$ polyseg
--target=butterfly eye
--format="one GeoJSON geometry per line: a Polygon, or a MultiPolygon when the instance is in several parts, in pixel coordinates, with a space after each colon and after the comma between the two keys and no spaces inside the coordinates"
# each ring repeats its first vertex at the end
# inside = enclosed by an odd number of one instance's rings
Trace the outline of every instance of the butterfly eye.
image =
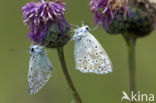
{"type": "Polygon", "coordinates": [[[90,31],[89,27],[84,28],[88,31],[90,31]]]}
{"type": "Polygon", "coordinates": [[[32,47],[31,52],[34,52],[34,48],[33,49],[32,47]]]}

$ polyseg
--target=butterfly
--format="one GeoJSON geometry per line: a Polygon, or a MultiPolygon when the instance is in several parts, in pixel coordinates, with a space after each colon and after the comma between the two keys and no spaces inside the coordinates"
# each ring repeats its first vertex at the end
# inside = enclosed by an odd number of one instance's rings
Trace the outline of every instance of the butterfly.
{"type": "Polygon", "coordinates": [[[51,72],[53,68],[51,64],[49,59],[48,58],[46,54],[46,52],[42,46],[36,45],[32,45],[30,48],[30,54],[29,69],[28,77],[29,93],[30,95],[33,94],[37,93],[42,87],[49,79],[51,76],[51,72]]]}
{"type": "Polygon", "coordinates": [[[102,74],[106,74],[110,72],[112,72],[112,64],[110,60],[110,59],[107,54],[103,48],[93,35],[90,33],[90,29],[89,26],[85,25],[83,25],[83,26],[74,30],[75,33],[73,37],[73,41],[74,39],[75,41],[74,53],[76,65],[76,69],[79,70],[84,73],[91,73],[102,74]]]}

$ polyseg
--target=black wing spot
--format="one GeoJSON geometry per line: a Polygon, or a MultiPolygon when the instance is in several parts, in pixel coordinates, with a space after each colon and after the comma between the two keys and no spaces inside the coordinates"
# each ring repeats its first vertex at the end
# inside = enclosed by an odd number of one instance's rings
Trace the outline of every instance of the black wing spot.
{"type": "Polygon", "coordinates": [[[102,54],[102,52],[100,52],[98,53],[102,54]]]}
{"type": "Polygon", "coordinates": [[[36,60],[33,61],[36,62],[36,60]]]}
{"type": "Polygon", "coordinates": [[[80,58],[79,61],[82,61],[80,58]]]}
{"type": "Polygon", "coordinates": [[[28,77],[31,78],[31,75],[28,77]]]}
{"type": "Polygon", "coordinates": [[[86,40],[89,42],[91,42],[91,40],[89,39],[86,40]]]}

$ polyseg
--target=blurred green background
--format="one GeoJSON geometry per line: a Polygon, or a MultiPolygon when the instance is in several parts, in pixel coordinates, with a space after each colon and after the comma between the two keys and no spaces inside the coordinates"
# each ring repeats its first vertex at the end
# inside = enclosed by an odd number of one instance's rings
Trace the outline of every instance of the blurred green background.
{"type": "MultiPolygon", "coordinates": [[[[73,98],[69,91],[68,86],[61,68],[58,58],[57,53],[55,49],[52,50],[48,49],[48,55],[52,63],[54,68],[52,77],[44,87],[36,95],[28,96],[28,88],[27,79],[29,60],[29,47],[31,43],[26,37],[28,31],[28,27],[25,27],[22,18],[21,7],[25,5],[30,0],[1,0],[0,3],[0,60],[0,103],[71,103],[73,98]]],[[[105,75],[88,74],[84,74],[74,68],[74,59],[73,52],[74,42],[72,41],[68,43],[65,47],[65,55],[68,68],[73,81],[84,103],[121,103],[122,91],[129,92],[129,77],[127,65],[127,49],[126,44],[124,40],[121,35],[112,36],[105,33],[102,28],[91,32],[99,41],[103,46],[107,52],[111,59],[114,67],[113,73],[105,75]]],[[[153,32],[152,34],[144,38],[142,38],[137,41],[136,50],[137,74],[136,78],[137,84],[137,89],[142,93],[151,93],[156,94],[156,37],[156,32],[153,32]]],[[[64,0],[69,4],[66,14],[66,18],[69,23],[81,25],[82,20],[87,23],[93,25],[92,17],[93,17],[89,9],[89,0],[64,0]]],[[[128,103],[127,101],[122,103],[128,103]]],[[[72,32],[71,36],[74,34],[72,32]]]]}

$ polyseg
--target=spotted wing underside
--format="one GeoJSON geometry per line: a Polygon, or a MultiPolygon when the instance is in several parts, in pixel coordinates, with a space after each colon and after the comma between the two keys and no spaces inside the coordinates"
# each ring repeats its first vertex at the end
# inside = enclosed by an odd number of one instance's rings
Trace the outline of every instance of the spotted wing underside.
{"type": "Polygon", "coordinates": [[[76,64],[76,69],[77,69],[84,73],[91,73],[102,74],[106,74],[110,72],[112,72],[112,64],[107,54],[103,48],[93,35],[89,33],[87,35],[80,40],[76,41],[75,42],[75,50],[74,52],[76,64]]]}
{"type": "Polygon", "coordinates": [[[40,55],[36,57],[35,56],[31,56],[29,66],[28,82],[29,86],[29,93],[30,95],[33,94],[37,93],[42,87],[49,79],[51,77],[51,73],[52,67],[48,58],[46,55],[40,55]]]}

